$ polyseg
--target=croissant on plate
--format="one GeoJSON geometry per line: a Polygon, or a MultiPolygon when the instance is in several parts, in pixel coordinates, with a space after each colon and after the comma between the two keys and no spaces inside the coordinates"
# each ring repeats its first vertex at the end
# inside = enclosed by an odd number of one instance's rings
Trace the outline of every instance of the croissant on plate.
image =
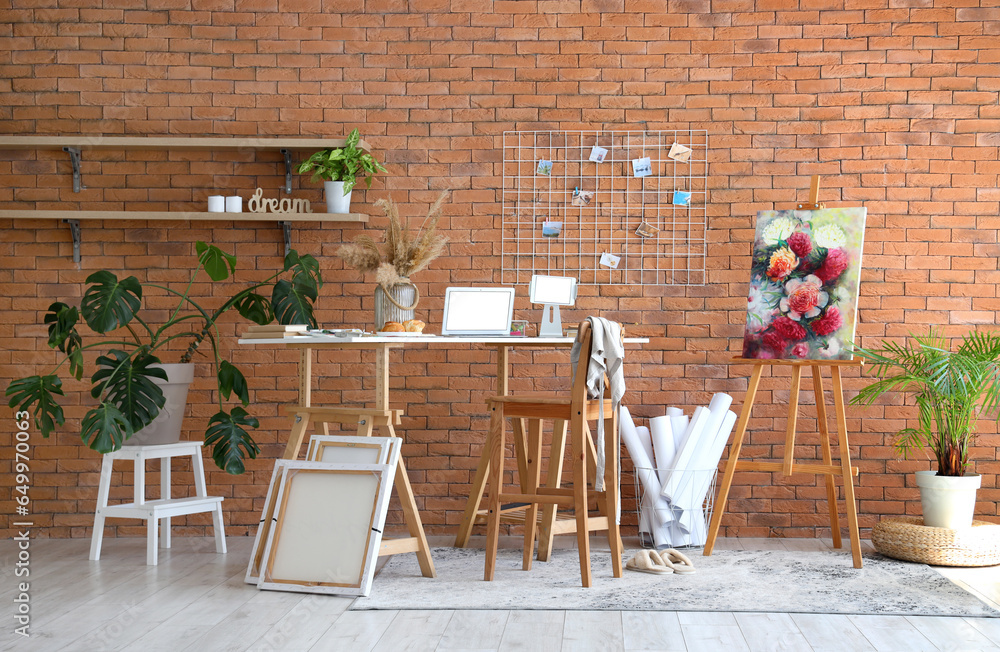
{"type": "Polygon", "coordinates": [[[414,332],[418,333],[422,332],[426,325],[423,321],[416,319],[410,319],[403,323],[404,330],[407,332],[414,332]]]}

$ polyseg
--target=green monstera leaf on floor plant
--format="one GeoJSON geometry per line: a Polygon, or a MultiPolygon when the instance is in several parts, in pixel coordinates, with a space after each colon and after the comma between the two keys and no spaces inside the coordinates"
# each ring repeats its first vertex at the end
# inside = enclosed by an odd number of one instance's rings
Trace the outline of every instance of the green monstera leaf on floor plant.
{"type": "Polygon", "coordinates": [[[129,323],[134,317],[141,304],[142,287],[134,275],[120,281],[113,273],[103,270],[91,274],[85,282],[92,285],[86,290],[81,303],[81,311],[87,323],[95,332],[102,333],[112,331],[129,323]]]}
{"type": "Polygon", "coordinates": [[[102,454],[106,454],[119,449],[127,438],[134,434],[133,428],[125,414],[112,404],[105,402],[87,413],[81,423],[81,439],[92,449],[102,454]]]}
{"type": "Polygon", "coordinates": [[[104,402],[112,404],[127,416],[133,430],[138,430],[149,424],[157,415],[165,400],[162,390],[154,383],[153,378],[168,380],[165,370],[149,366],[160,362],[155,356],[140,352],[131,357],[122,350],[112,349],[107,356],[99,356],[96,362],[99,368],[92,378],[94,385],[91,393],[94,398],[105,396],[104,402]]]}
{"type": "Polygon", "coordinates": [[[241,407],[234,407],[230,415],[221,410],[209,422],[209,427],[206,433],[205,444],[213,446],[213,458],[218,467],[233,475],[239,475],[245,471],[244,457],[255,459],[260,450],[250,435],[242,426],[254,428],[260,427],[258,420],[250,415],[241,407]]]}
{"type": "Polygon", "coordinates": [[[35,419],[36,426],[40,429],[43,436],[47,438],[56,425],[61,425],[65,422],[62,408],[55,401],[54,395],[64,395],[61,379],[54,375],[40,376],[36,375],[13,381],[6,390],[6,395],[10,397],[9,407],[17,407],[18,410],[31,412],[35,419]]]}

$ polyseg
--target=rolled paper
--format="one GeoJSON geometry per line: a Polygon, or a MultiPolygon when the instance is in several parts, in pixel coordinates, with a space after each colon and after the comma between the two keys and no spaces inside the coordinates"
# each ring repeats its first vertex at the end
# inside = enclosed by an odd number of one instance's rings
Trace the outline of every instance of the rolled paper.
{"type": "Polygon", "coordinates": [[[645,426],[636,426],[636,430],[639,436],[642,445],[647,454],[648,458],[652,461],[654,458],[654,451],[651,439],[651,434],[649,428],[645,426]]]}
{"type": "MultiPolygon", "coordinates": [[[[711,449],[712,445],[732,402],[732,397],[724,393],[718,393],[713,396],[707,409],[708,416],[696,431],[689,431],[683,446],[676,454],[675,469],[696,471],[707,467],[701,465],[711,463],[701,455],[707,449],[711,449]]],[[[661,478],[662,494],[673,496],[676,489],[674,472],[668,479],[661,478]]],[[[683,509],[693,509],[695,505],[685,504],[679,504],[683,509]]],[[[713,463],[710,468],[715,468],[713,463]]]]}
{"type": "Polygon", "coordinates": [[[670,422],[674,440],[674,446],[675,452],[680,449],[683,444],[685,435],[689,423],[689,419],[686,415],[670,416],[670,422]]]}
{"type": "Polygon", "coordinates": [[[671,417],[678,416],[683,416],[683,411],[681,408],[673,407],[668,407],[666,410],[665,416],[671,417]]]}
{"type": "Polygon", "coordinates": [[[661,484],[669,477],[671,467],[673,466],[675,453],[672,432],[670,426],[670,417],[665,416],[650,418],[650,429],[653,449],[655,456],[655,466],[659,480],[661,484]]]}
{"type": "Polygon", "coordinates": [[[632,460],[637,475],[646,493],[652,497],[652,504],[655,505],[654,514],[656,523],[662,523],[661,516],[669,506],[661,505],[660,490],[660,484],[652,460],[644,447],[627,408],[623,406],[620,409],[620,435],[632,460]]]}
{"type": "Polygon", "coordinates": [[[225,196],[208,196],[208,212],[225,212],[225,196]]]}
{"type": "Polygon", "coordinates": [[[672,480],[674,475],[678,475],[688,468],[687,464],[702,430],[710,415],[709,409],[699,406],[695,410],[683,438],[684,440],[682,446],[676,450],[673,464],[666,481],[662,482],[661,495],[667,498],[671,497],[677,483],[672,480]]]}
{"type": "MultiPolygon", "coordinates": [[[[694,484],[689,508],[684,513],[696,518],[698,522],[689,522],[696,530],[699,525],[704,529],[704,516],[703,506],[714,477],[723,452],[735,425],[738,417],[736,413],[730,410],[726,414],[710,446],[705,446],[703,454],[699,456],[699,469],[706,469],[693,472],[694,484]]],[[[703,539],[698,545],[703,544],[707,539],[703,539]]]]}
{"type": "Polygon", "coordinates": [[[240,213],[242,212],[242,197],[238,196],[227,196],[225,199],[225,212],[240,213]]]}

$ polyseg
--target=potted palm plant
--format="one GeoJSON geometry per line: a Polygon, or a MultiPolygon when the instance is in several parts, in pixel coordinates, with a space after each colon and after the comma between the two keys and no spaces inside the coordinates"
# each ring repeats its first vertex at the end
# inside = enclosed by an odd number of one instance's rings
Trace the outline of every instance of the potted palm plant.
{"type": "Polygon", "coordinates": [[[386,168],[371,155],[359,146],[360,134],[358,129],[354,129],[348,136],[344,147],[320,150],[301,163],[297,170],[301,174],[312,173],[312,182],[323,179],[328,213],[346,214],[350,212],[350,200],[352,191],[359,177],[364,177],[367,187],[371,187],[373,176],[378,172],[387,172],[386,168]]]}
{"type": "Polygon", "coordinates": [[[322,281],[315,258],[289,251],[282,270],[233,294],[214,311],[203,308],[189,295],[201,269],[215,282],[226,280],[235,271],[237,259],[215,246],[197,242],[198,265],[184,291],[153,283],[140,283],[133,275],[123,279],[106,270],[95,272],[86,279],[88,286],[78,308],[59,301],[51,304],[43,322],[48,324],[48,344],[65,355],[49,374],[31,376],[13,381],[6,390],[10,407],[30,412],[44,438],[66,421],[57,397],[64,395],[60,370],[81,381],[87,364],[84,352],[102,346],[106,352],[96,358],[90,393],[99,403],[87,412],[81,423],[81,437],[91,449],[103,454],[118,450],[125,443],[163,443],[180,436],[187,386],[193,378],[192,358],[207,339],[217,383],[219,410],[208,422],[205,443],[212,446],[215,464],[232,475],[243,473],[245,457],[254,458],[260,450],[246,428],[257,428],[260,423],[243,408],[249,404],[248,386],[242,371],[219,354],[217,320],[231,309],[257,324],[315,324],[312,308],[322,281]],[[163,324],[157,327],[140,314],[149,289],[177,297],[177,304],[163,324]],[[107,336],[104,340],[86,345],[77,326],[81,317],[93,332],[107,336]],[[179,364],[162,365],[158,354],[167,350],[178,351],[179,364]],[[234,393],[242,404],[227,412],[223,403],[234,393]],[[189,345],[179,352],[178,342],[189,345]]]}
{"type": "Polygon", "coordinates": [[[869,405],[885,393],[897,391],[915,392],[919,424],[896,432],[895,448],[905,458],[914,450],[927,446],[937,460],[937,471],[917,471],[916,480],[920,491],[925,526],[955,529],[972,526],[976,493],[982,478],[976,473],[967,473],[970,443],[974,440],[977,421],[984,417],[1000,419],[1000,335],[988,332],[972,332],[964,336],[954,352],[946,339],[932,331],[928,336],[915,337],[903,344],[884,342],[881,349],[854,348],[856,353],[871,364],[871,374],[879,378],[851,400],[853,404],[869,405]]]}

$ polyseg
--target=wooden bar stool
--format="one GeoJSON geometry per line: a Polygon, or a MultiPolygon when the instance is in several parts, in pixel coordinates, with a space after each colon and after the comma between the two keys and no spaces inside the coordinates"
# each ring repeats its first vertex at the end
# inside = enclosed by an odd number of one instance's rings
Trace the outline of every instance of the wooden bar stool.
{"type": "MultiPolygon", "coordinates": [[[[591,399],[587,397],[586,380],[592,336],[589,320],[580,324],[579,336],[582,346],[569,397],[519,396],[497,396],[490,399],[491,423],[487,446],[490,454],[488,487],[489,491],[485,580],[490,581],[494,578],[502,503],[525,503],[523,569],[530,570],[539,505],[553,506],[553,510],[546,510],[546,516],[554,519],[555,506],[568,505],[573,507],[583,586],[588,588],[592,582],[589,539],[590,531],[607,530],[614,577],[622,577],[622,545],[617,518],[619,495],[618,455],[619,445],[617,414],[609,398],[591,399]],[[562,422],[568,423],[572,464],[572,488],[540,487],[541,430],[543,420],[554,420],[558,436],[562,422]],[[506,422],[507,418],[525,421],[521,428],[526,434],[526,480],[522,479],[521,493],[503,493],[503,480],[506,422]],[[598,399],[602,401],[606,423],[605,434],[605,491],[598,492],[588,488],[588,465],[595,455],[588,443],[588,422],[600,418],[598,399]],[[589,516],[589,503],[595,499],[602,508],[603,515],[589,516]]],[[[550,460],[550,485],[555,482],[552,470],[561,469],[561,460],[550,460]]]]}

